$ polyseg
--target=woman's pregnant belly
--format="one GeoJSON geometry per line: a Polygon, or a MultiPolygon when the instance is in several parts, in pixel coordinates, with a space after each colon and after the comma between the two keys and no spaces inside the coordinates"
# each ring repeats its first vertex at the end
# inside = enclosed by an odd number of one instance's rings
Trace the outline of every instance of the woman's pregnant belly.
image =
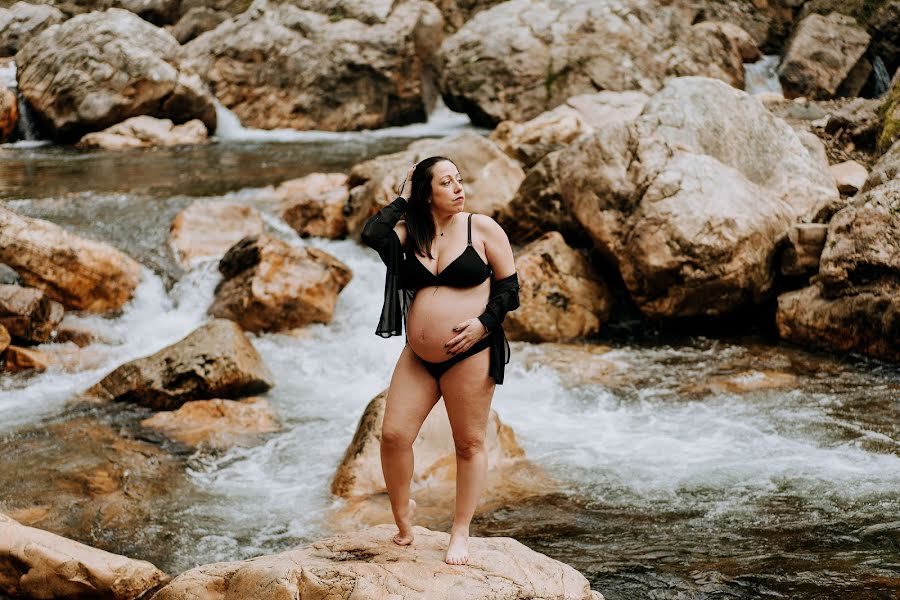
{"type": "Polygon", "coordinates": [[[477,317],[484,311],[489,297],[490,279],[472,288],[432,287],[423,288],[416,293],[407,317],[408,343],[412,350],[422,359],[429,362],[442,362],[450,358],[444,346],[448,341],[457,335],[452,329],[463,321],[477,317]]]}

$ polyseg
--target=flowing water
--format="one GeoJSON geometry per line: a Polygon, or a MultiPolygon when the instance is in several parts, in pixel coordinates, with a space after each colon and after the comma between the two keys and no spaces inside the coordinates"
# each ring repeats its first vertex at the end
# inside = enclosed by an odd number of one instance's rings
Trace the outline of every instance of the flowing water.
{"type": "MultiPolygon", "coordinates": [[[[811,353],[761,339],[620,340],[579,347],[515,343],[505,386],[498,386],[493,407],[515,431],[528,456],[558,481],[558,492],[514,503],[476,518],[475,535],[507,535],[580,570],[608,598],[897,598],[900,585],[900,369],[876,361],[811,353]]],[[[184,272],[174,264],[165,238],[176,213],[198,197],[259,205],[260,187],[317,170],[344,170],[371,155],[396,150],[420,135],[441,135],[464,126],[449,113],[426,126],[369,134],[261,133],[226,124],[217,144],[187,149],[110,152],[13,145],[0,148],[0,171],[6,207],[50,220],[123,249],[147,266],[134,300],[116,318],[66,316],[98,333],[92,368],[71,374],[55,368],[39,375],[3,375],[0,381],[0,437],[27,453],[41,424],[68,418],[66,401],[117,365],[169,345],[203,323],[219,274],[211,261],[184,272]]],[[[340,295],[333,323],[308,327],[302,335],[270,334],[250,336],[277,383],[267,395],[285,427],[256,447],[234,449],[221,455],[195,454],[185,459],[189,486],[135,531],[106,549],[150,560],[171,574],[205,563],[280,551],[330,533],[329,513],[341,504],[330,495],[329,482],[367,402],[386,386],[402,341],[372,335],[380,309],[383,269],[375,254],[352,241],[299,240],[281,220],[266,213],[268,228],[297,245],[308,243],[332,253],[351,267],[354,279],[340,295]]],[[[0,502],[14,503],[26,485],[0,491],[0,502]]]]}

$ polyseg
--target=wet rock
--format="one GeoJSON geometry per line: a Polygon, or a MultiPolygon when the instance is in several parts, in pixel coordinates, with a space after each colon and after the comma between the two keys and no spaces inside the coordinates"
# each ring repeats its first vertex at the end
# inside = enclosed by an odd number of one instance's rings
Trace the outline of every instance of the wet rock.
{"type": "Polygon", "coordinates": [[[9,141],[16,127],[19,117],[17,102],[17,97],[14,91],[4,88],[0,88],[0,144],[9,141]]]}
{"type": "Polygon", "coordinates": [[[362,599],[391,597],[400,600],[416,598],[448,597],[448,590],[458,600],[549,598],[564,600],[602,600],[603,596],[590,590],[588,581],[573,568],[531,550],[511,538],[470,538],[471,561],[464,569],[443,563],[449,535],[419,527],[415,528],[416,541],[412,546],[399,547],[390,540],[397,530],[394,526],[382,525],[377,527],[336,536],[316,542],[307,547],[239,562],[216,563],[195,568],[182,574],[157,593],[154,600],[212,600],[237,597],[247,600],[277,597],[323,596],[342,594],[362,599]]]}
{"type": "Polygon", "coordinates": [[[89,400],[133,402],[159,410],[173,410],[189,400],[217,398],[232,398],[264,392],[273,386],[273,378],[255,349],[236,323],[222,319],[216,319],[197,329],[181,340],[147,357],[135,360],[118,367],[96,384],[83,393],[83,398],[89,400]]]}
{"type": "Polygon", "coordinates": [[[877,151],[884,152],[896,142],[900,140],[900,68],[898,72],[894,74],[891,84],[891,88],[880,109],[880,114],[882,118],[882,128],[877,140],[877,151]]]}
{"type": "Polygon", "coordinates": [[[212,97],[199,77],[181,65],[181,46],[169,33],[150,24],[129,11],[113,8],[77,16],[29,40],[17,53],[19,90],[54,136],[64,140],[77,139],[86,133],[103,129],[133,116],[146,115],[172,119],[176,124],[197,118],[211,131],[215,129],[216,117],[212,97]]]}
{"type": "Polygon", "coordinates": [[[632,123],[608,127],[563,149],[559,158],[559,178],[563,197],[605,258],[618,267],[629,293],[643,313],[652,318],[717,317],[763,300],[770,293],[774,275],[772,267],[776,245],[796,219],[809,215],[818,204],[839,197],[832,177],[819,161],[811,157],[792,129],[750,96],[713,79],[688,77],[671,80],[662,91],[650,99],[641,116],[632,123]]]}
{"type": "Polygon", "coordinates": [[[539,345],[527,345],[520,349],[522,363],[529,369],[552,369],[560,375],[559,380],[560,385],[569,388],[581,386],[602,386],[609,389],[633,387],[636,383],[633,367],[622,360],[616,351],[607,346],[594,344],[543,343],[539,345]]]}
{"type": "Polygon", "coordinates": [[[855,161],[847,161],[830,166],[829,169],[836,182],[839,192],[846,195],[853,195],[863,186],[867,178],[868,174],[865,168],[855,161]]]}
{"type": "Polygon", "coordinates": [[[16,270],[26,285],[42,290],[48,297],[59,302],[66,308],[98,313],[104,313],[120,309],[132,296],[141,276],[141,267],[136,261],[109,245],[79,237],[48,221],[20,216],[13,212],[0,207],[0,260],[16,270]]]}
{"type": "Polygon", "coordinates": [[[67,373],[72,373],[100,369],[109,364],[113,351],[108,347],[80,347],[73,342],[60,343],[59,339],[55,339],[54,343],[41,346],[41,351],[46,358],[46,364],[67,373]]]}
{"type": "Polygon", "coordinates": [[[608,319],[613,303],[612,294],[582,253],[567,246],[561,235],[551,231],[522,249],[516,257],[516,269],[521,279],[520,307],[506,317],[505,328],[510,339],[535,342],[566,342],[596,334],[608,319]]]}
{"type": "Polygon", "coordinates": [[[347,221],[350,233],[358,236],[366,219],[394,200],[410,166],[425,158],[436,155],[448,157],[456,164],[465,181],[466,211],[493,216],[510,201],[524,178],[524,173],[519,165],[489,140],[473,132],[467,132],[438,140],[421,140],[413,143],[405,151],[381,156],[359,164],[352,169],[349,176],[350,196],[347,221]]]}
{"type": "Polygon", "coordinates": [[[238,323],[246,331],[280,331],[317,323],[329,323],[332,319],[338,295],[352,278],[352,273],[346,265],[327,253],[312,247],[296,248],[277,238],[258,236],[243,239],[226,253],[219,267],[225,278],[216,288],[214,300],[208,311],[210,315],[230,319],[238,323]]]}
{"type": "Polygon", "coordinates": [[[95,147],[115,150],[139,147],[190,145],[200,144],[209,142],[206,127],[201,120],[193,119],[180,125],[174,125],[170,119],[159,119],[143,115],[127,119],[102,131],[89,133],[82,137],[76,146],[87,148],[95,147]]]}
{"type": "Polygon", "coordinates": [[[283,127],[337,131],[367,129],[425,121],[430,106],[422,82],[432,61],[432,55],[442,36],[442,20],[439,12],[431,3],[418,0],[380,5],[390,10],[383,22],[366,24],[354,18],[342,18],[343,13],[322,14],[304,10],[290,3],[278,4],[255,0],[247,11],[183,46],[190,65],[204,77],[221,103],[234,112],[245,126],[269,129],[283,127]]]}
{"type": "Polygon", "coordinates": [[[88,596],[99,599],[131,600],[158,586],[168,583],[171,578],[150,563],[109,553],[45,531],[22,525],[6,515],[0,514],[0,591],[15,596],[49,599],[64,599],[88,596]]]}
{"type": "Polygon", "coordinates": [[[795,375],[779,371],[765,370],[749,370],[730,375],[714,376],[705,381],[688,383],[681,387],[680,392],[691,394],[697,393],[701,394],[712,393],[735,394],[743,394],[761,391],[796,387],[798,379],[795,375]]]}
{"type": "Polygon", "coordinates": [[[20,47],[27,41],[51,26],[65,21],[64,13],[49,4],[34,4],[20,1],[7,8],[0,8],[0,57],[7,56],[14,56],[20,47]]]}
{"type": "Polygon", "coordinates": [[[900,178],[900,140],[899,140],[887,150],[873,167],[860,191],[866,192],[874,188],[900,178]]]}
{"type": "Polygon", "coordinates": [[[11,336],[7,329],[0,323],[0,354],[11,344],[11,336]]]}
{"type": "Polygon", "coordinates": [[[525,121],[559,105],[571,96],[603,90],[616,91],[635,90],[651,93],[659,89],[667,76],[677,74],[721,74],[733,71],[736,56],[722,46],[714,25],[691,28],[695,13],[678,4],[651,0],[593,0],[577,2],[553,0],[513,0],[481,11],[442,44],[439,56],[441,62],[439,86],[449,108],[469,114],[474,123],[493,127],[502,120],[525,121]],[[698,36],[707,42],[702,52],[694,52],[698,36]],[[715,44],[722,52],[711,52],[715,44]]]}
{"type": "Polygon", "coordinates": [[[188,267],[201,261],[212,258],[220,258],[235,244],[247,236],[256,236],[263,233],[264,225],[260,213],[253,208],[232,202],[208,201],[194,201],[174,218],[170,228],[169,241],[180,264],[184,267],[188,267]]]}
{"type": "Polygon", "coordinates": [[[5,285],[23,285],[23,280],[15,270],[7,265],[0,262],[0,284],[5,285]]]}
{"type": "Polygon", "coordinates": [[[333,239],[344,238],[347,233],[347,225],[343,210],[349,198],[348,176],[340,173],[315,173],[305,177],[283,182],[275,191],[281,201],[280,211],[283,219],[302,237],[321,237],[333,239]]]}
{"type": "Polygon", "coordinates": [[[54,339],[55,342],[64,343],[70,342],[79,347],[84,347],[89,345],[96,341],[96,337],[94,332],[88,329],[81,327],[62,323],[56,329],[57,333],[54,339]]]}
{"type": "Polygon", "coordinates": [[[224,450],[236,445],[250,445],[259,439],[261,434],[273,432],[279,429],[278,419],[267,400],[258,397],[237,401],[220,399],[188,401],[175,411],[163,411],[141,421],[141,425],[159,432],[183,444],[197,448],[210,448],[216,450],[224,450]]]}
{"type": "Polygon", "coordinates": [[[3,370],[10,372],[35,371],[44,371],[51,366],[53,361],[45,352],[30,348],[26,348],[13,345],[9,345],[3,352],[3,370]]]}
{"type": "Polygon", "coordinates": [[[827,233],[827,224],[819,223],[795,223],[788,232],[787,245],[782,255],[780,267],[781,273],[788,277],[810,277],[818,272],[820,257],[825,244],[827,233]]]}
{"type": "Polygon", "coordinates": [[[169,29],[170,32],[180,44],[185,44],[205,32],[213,30],[220,24],[231,16],[228,12],[214,9],[204,6],[198,6],[190,9],[180,18],[176,24],[169,29]]]}
{"type": "Polygon", "coordinates": [[[834,12],[826,16],[813,14],[803,19],[796,29],[778,70],[779,77],[786,97],[804,96],[819,99],[835,97],[842,83],[846,80],[867,49],[871,37],[857,23],[854,18],[834,12]]]}
{"type": "MultiPolygon", "coordinates": [[[[392,521],[392,514],[382,475],[379,452],[385,397],[383,392],[369,403],[332,482],[332,492],[346,499],[328,515],[330,528],[337,531],[350,531],[358,528],[392,521]]],[[[411,490],[418,504],[416,522],[427,527],[447,527],[452,517],[456,474],[455,451],[444,404],[439,402],[426,420],[413,447],[416,458],[411,490]]],[[[489,483],[480,498],[476,513],[480,514],[511,505],[526,498],[558,492],[557,484],[539,467],[525,458],[512,430],[501,422],[493,410],[488,422],[485,444],[488,459],[489,483]]]]}
{"type": "Polygon", "coordinates": [[[0,323],[15,337],[26,342],[37,343],[48,341],[51,337],[54,329],[64,317],[64,309],[61,304],[52,300],[39,289],[22,287],[15,285],[0,285],[0,323]]]}

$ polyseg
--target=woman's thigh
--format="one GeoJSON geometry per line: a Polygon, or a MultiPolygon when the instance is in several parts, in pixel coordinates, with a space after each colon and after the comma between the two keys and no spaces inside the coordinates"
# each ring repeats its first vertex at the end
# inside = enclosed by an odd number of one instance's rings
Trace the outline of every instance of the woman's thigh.
{"type": "Polygon", "coordinates": [[[437,382],[425,368],[409,347],[405,346],[397,362],[387,394],[383,426],[383,436],[392,441],[413,443],[422,424],[440,397],[440,390],[437,382]]]}
{"type": "Polygon", "coordinates": [[[495,386],[494,380],[488,375],[490,358],[490,349],[488,348],[460,362],[452,367],[441,377],[440,387],[445,403],[454,438],[458,448],[466,446],[477,445],[483,442],[495,386]]]}

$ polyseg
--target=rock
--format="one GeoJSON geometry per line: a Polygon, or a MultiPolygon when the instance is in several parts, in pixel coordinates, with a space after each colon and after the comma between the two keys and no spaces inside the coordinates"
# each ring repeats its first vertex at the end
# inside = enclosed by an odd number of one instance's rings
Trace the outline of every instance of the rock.
{"type": "Polygon", "coordinates": [[[829,163],[827,150],[824,144],[818,136],[810,131],[803,129],[798,129],[794,131],[812,159],[823,169],[829,169],[829,163]]]}
{"type": "Polygon", "coordinates": [[[261,358],[238,325],[228,320],[216,319],[200,327],[181,340],[149,356],[121,365],[83,393],[84,400],[123,401],[133,402],[159,410],[173,410],[189,400],[217,398],[231,398],[264,392],[274,385],[272,375],[262,362],[261,358]]]}
{"type": "Polygon", "coordinates": [[[10,89],[0,88],[0,144],[9,141],[16,128],[18,122],[19,116],[16,93],[10,89]]]}
{"type": "Polygon", "coordinates": [[[103,369],[113,358],[113,350],[107,347],[97,346],[82,348],[72,342],[61,342],[57,339],[53,343],[42,346],[41,350],[45,356],[48,365],[67,373],[74,373],[91,370],[103,369]]]}
{"type": "Polygon", "coordinates": [[[61,323],[56,330],[57,334],[54,339],[55,342],[62,343],[70,342],[79,347],[85,347],[96,341],[96,337],[93,331],[77,326],[61,323]]]}
{"type": "Polygon", "coordinates": [[[804,17],[812,13],[827,14],[836,11],[854,18],[872,35],[869,55],[881,57],[891,70],[900,63],[900,3],[896,0],[805,0],[798,16],[804,17]]]}
{"type": "Polygon", "coordinates": [[[380,4],[391,9],[384,22],[368,25],[355,19],[306,11],[290,3],[271,4],[264,0],[255,0],[248,10],[184,45],[189,64],[204,77],[221,103],[234,112],[244,126],[268,129],[286,127],[303,130],[314,129],[334,131],[367,129],[425,121],[430,104],[422,84],[442,35],[442,20],[439,12],[431,3],[420,0],[380,4]]]}
{"type": "Polygon", "coordinates": [[[900,140],[891,146],[872,168],[861,190],[865,192],[896,179],[900,179],[900,140]]]}
{"type": "Polygon", "coordinates": [[[0,284],[7,285],[23,285],[24,282],[17,272],[6,264],[0,263],[0,284]]]}
{"type": "Polygon", "coordinates": [[[567,342],[595,334],[608,319],[613,303],[611,292],[595,272],[583,254],[567,246],[560,233],[550,232],[522,249],[516,256],[516,270],[521,277],[522,285],[520,292],[521,306],[506,317],[505,328],[509,339],[536,342],[567,342]]]}
{"type": "Polygon", "coordinates": [[[688,77],[671,80],[663,90],[651,98],[636,122],[608,127],[565,148],[558,157],[562,196],[604,257],[618,267],[629,293],[643,313],[651,318],[717,317],[764,300],[771,291],[774,275],[772,268],[776,246],[796,219],[809,215],[818,204],[839,197],[832,177],[818,160],[812,158],[789,126],[774,116],[752,97],[712,79],[688,77]]]}
{"type": "Polygon", "coordinates": [[[197,118],[211,131],[216,127],[216,116],[212,97],[199,77],[181,65],[182,48],[169,33],[150,24],[126,10],[111,8],[77,16],[55,27],[46,30],[23,45],[15,58],[20,67],[17,73],[19,89],[36,114],[55,136],[63,140],[77,139],[86,133],[103,129],[133,116],[144,115],[172,119],[176,124],[197,118]]]}
{"type": "Polygon", "coordinates": [[[439,9],[443,16],[445,32],[452,33],[456,31],[476,13],[502,2],[506,0],[433,0],[433,2],[439,9]]]}
{"type": "Polygon", "coordinates": [[[333,239],[344,238],[347,233],[347,225],[343,210],[349,198],[348,176],[340,173],[314,173],[305,177],[284,182],[275,190],[281,201],[280,211],[283,219],[302,237],[321,237],[333,239]]]}
{"type": "Polygon", "coordinates": [[[499,4],[477,14],[444,42],[439,53],[439,88],[448,107],[468,114],[475,124],[492,127],[504,120],[523,122],[559,105],[571,96],[603,90],[618,91],[635,90],[650,94],[659,89],[667,76],[677,74],[726,74],[732,80],[737,48],[731,37],[715,24],[692,28],[694,14],[678,4],[653,0],[514,0],[499,4]],[[705,42],[702,51],[694,51],[699,37],[705,42]],[[721,43],[727,39],[728,51],[721,43]]]}
{"type": "Polygon", "coordinates": [[[832,13],[827,16],[812,14],[802,20],[795,31],[778,70],[779,78],[786,97],[804,96],[817,99],[831,98],[838,94],[838,90],[867,49],[870,37],[853,18],[839,13],[832,13]]]}
{"type": "Polygon", "coordinates": [[[405,151],[380,156],[356,165],[350,172],[348,184],[350,188],[347,223],[351,234],[358,236],[366,219],[395,199],[398,190],[410,166],[423,159],[435,155],[447,157],[455,163],[463,177],[466,194],[466,211],[493,216],[510,201],[524,178],[524,172],[518,164],[504,153],[491,141],[473,132],[465,132],[460,134],[438,140],[421,140],[413,143],[405,151]]]}
{"type": "Polygon", "coordinates": [[[821,256],[818,280],[815,285],[779,297],[776,318],[780,335],[793,342],[845,351],[855,351],[895,362],[900,362],[900,285],[895,274],[900,270],[900,180],[894,180],[854,197],[847,207],[838,212],[829,222],[827,242],[821,256]]]}
{"type": "Polygon", "coordinates": [[[185,44],[203,33],[214,29],[231,16],[228,12],[214,9],[204,6],[199,6],[192,8],[185,13],[174,26],[169,29],[170,32],[180,44],[185,44]]]}
{"type": "Polygon", "coordinates": [[[8,9],[0,8],[0,57],[15,55],[20,47],[28,40],[36,36],[46,29],[65,20],[64,14],[56,8],[47,4],[35,4],[18,1],[8,9]]]}
{"type": "Polygon", "coordinates": [[[216,288],[214,300],[208,311],[209,315],[234,320],[245,330],[254,332],[287,330],[313,323],[329,323],[332,319],[338,295],[353,277],[349,267],[324,251],[310,247],[296,248],[276,238],[257,236],[243,239],[226,253],[218,267],[225,277],[216,288]]]}
{"type": "Polygon", "coordinates": [[[142,426],[156,430],[183,444],[197,448],[210,448],[216,450],[224,450],[236,445],[250,445],[263,434],[277,431],[279,427],[278,419],[267,400],[259,396],[238,401],[220,399],[188,401],[175,411],[163,411],[141,421],[142,426]]]}
{"type": "Polygon", "coordinates": [[[25,348],[13,345],[9,345],[3,353],[4,370],[8,372],[33,371],[44,371],[51,366],[52,360],[45,352],[29,348],[25,348]]]}
{"type": "Polygon", "coordinates": [[[690,394],[706,394],[710,393],[729,394],[745,394],[759,391],[792,388],[797,387],[797,378],[794,374],[770,370],[747,370],[732,375],[714,376],[702,382],[689,382],[681,387],[680,392],[690,394]]]}
{"type": "Polygon", "coordinates": [[[11,342],[11,336],[7,329],[0,323],[0,353],[2,353],[6,348],[10,346],[11,342]]]}
{"type": "Polygon", "coordinates": [[[762,55],[751,35],[736,25],[724,22],[704,21],[691,26],[686,32],[681,42],[663,53],[662,59],[666,64],[666,73],[675,76],[704,76],[719,79],[739,89],[744,89],[744,63],[757,61],[762,55]]]}
{"type": "Polygon", "coordinates": [[[559,374],[559,384],[567,388],[572,388],[584,386],[601,386],[607,389],[618,390],[633,389],[635,385],[640,385],[635,377],[633,366],[623,361],[621,355],[608,346],[593,344],[566,344],[549,342],[536,345],[526,345],[522,350],[522,363],[529,369],[552,369],[559,374]]]}
{"type": "MultiPolygon", "coordinates": [[[[355,434],[343,457],[331,485],[331,493],[344,498],[372,495],[386,491],[380,460],[380,447],[386,392],[382,392],[368,404],[361,418],[355,434]]],[[[443,402],[439,402],[426,419],[413,446],[413,451],[416,457],[411,489],[415,493],[426,488],[439,486],[443,489],[449,485],[450,493],[446,498],[452,502],[456,471],[455,450],[447,414],[443,402]]],[[[489,474],[489,486],[499,485],[503,470],[516,462],[524,460],[524,452],[518,444],[511,428],[501,422],[496,412],[492,410],[489,417],[485,445],[489,474]]]]}
{"type": "Polygon", "coordinates": [[[867,178],[868,174],[865,168],[855,161],[847,161],[830,166],[829,169],[836,182],[838,189],[841,194],[852,195],[862,188],[867,178]]]}
{"type": "Polygon", "coordinates": [[[337,594],[362,600],[378,598],[402,600],[416,598],[453,598],[459,600],[549,598],[564,600],[602,600],[602,595],[590,590],[588,581],[573,568],[531,550],[511,538],[470,538],[470,561],[464,569],[442,562],[450,536],[420,527],[415,528],[416,542],[408,547],[399,547],[390,540],[397,530],[394,526],[382,525],[368,529],[336,536],[316,542],[309,546],[244,561],[215,563],[198,567],[181,574],[154,596],[154,600],[215,600],[234,597],[249,600],[268,598],[330,597],[337,594]]]}
{"type": "Polygon", "coordinates": [[[211,258],[219,259],[235,244],[245,237],[261,235],[265,229],[260,213],[254,208],[231,202],[197,200],[177,214],[170,227],[169,242],[180,264],[185,268],[211,258]]]}
{"type": "Polygon", "coordinates": [[[76,146],[87,148],[96,147],[108,149],[124,149],[138,147],[191,145],[209,142],[205,124],[198,119],[193,119],[181,125],[174,125],[170,119],[158,119],[144,115],[127,119],[102,131],[89,133],[82,137],[76,146]]]}
{"type": "Polygon", "coordinates": [[[150,563],[109,553],[48,532],[22,525],[4,514],[0,515],[0,590],[10,595],[47,599],[63,599],[89,596],[94,598],[131,600],[158,586],[168,583],[171,578],[150,563]]]}
{"type": "Polygon", "coordinates": [[[718,0],[711,2],[704,0],[695,0],[688,3],[697,13],[693,17],[694,22],[710,21],[734,23],[750,34],[759,47],[767,46],[768,54],[781,49],[794,24],[798,0],[718,0]]]}
{"type": "Polygon", "coordinates": [[[14,336],[21,340],[34,343],[46,342],[50,339],[54,329],[62,319],[65,311],[61,304],[52,300],[41,291],[37,289],[17,286],[0,284],[0,323],[14,336]]]}
{"type": "Polygon", "coordinates": [[[884,152],[900,139],[900,68],[893,78],[891,84],[891,88],[880,109],[880,114],[883,125],[877,141],[877,151],[884,152]]]}
{"type": "Polygon", "coordinates": [[[827,233],[827,225],[822,223],[795,223],[788,232],[787,245],[781,257],[780,272],[787,277],[809,277],[818,272],[820,257],[825,244],[827,233]]]}
{"type": "Polygon", "coordinates": [[[104,313],[120,309],[130,300],[141,277],[141,266],[127,255],[108,245],[77,236],[48,221],[20,216],[0,206],[0,261],[14,268],[21,276],[26,285],[42,290],[48,297],[59,302],[66,308],[97,313],[104,313]]]}

